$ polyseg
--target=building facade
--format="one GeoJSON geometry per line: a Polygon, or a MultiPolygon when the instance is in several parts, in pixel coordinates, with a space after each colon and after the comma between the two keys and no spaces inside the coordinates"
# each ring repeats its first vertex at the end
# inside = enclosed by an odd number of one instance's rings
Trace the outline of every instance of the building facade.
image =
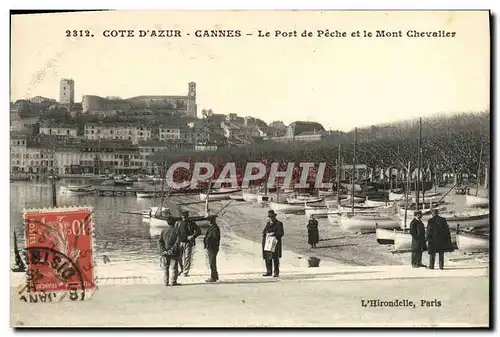
{"type": "Polygon", "coordinates": [[[78,127],[75,125],[68,125],[60,124],[62,125],[57,125],[46,123],[42,124],[40,127],[39,133],[45,135],[54,135],[59,136],[72,137],[74,138],[78,136],[78,127]]]}
{"type": "Polygon", "coordinates": [[[152,139],[152,127],[144,125],[118,124],[111,125],[95,123],[87,123],[84,128],[84,138],[91,140],[125,140],[129,141],[133,144],[138,144],[139,141],[148,140],[152,139]]]}

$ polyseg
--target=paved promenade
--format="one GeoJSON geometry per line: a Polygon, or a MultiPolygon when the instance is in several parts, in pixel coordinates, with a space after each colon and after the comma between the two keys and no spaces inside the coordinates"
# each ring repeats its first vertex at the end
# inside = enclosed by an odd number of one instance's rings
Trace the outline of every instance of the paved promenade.
{"type": "Polygon", "coordinates": [[[286,270],[279,279],[264,278],[258,273],[234,273],[221,275],[221,282],[217,284],[205,284],[206,275],[194,273],[192,277],[179,279],[183,286],[165,288],[157,281],[140,275],[118,276],[103,278],[98,289],[89,301],[25,304],[12,295],[11,308],[11,325],[16,326],[214,326],[447,326],[488,326],[488,287],[487,268],[483,266],[456,266],[446,270],[413,269],[406,266],[351,267],[335,267],[286,270]],[[374,299],[385,301],[404,300],[413,301],[416,307],[364,307],[361,301],[374,299]],[[435,306],[438,300],[441,306],[435,306]],[[434,306],[427,306],[434,301],[434,306]]]}

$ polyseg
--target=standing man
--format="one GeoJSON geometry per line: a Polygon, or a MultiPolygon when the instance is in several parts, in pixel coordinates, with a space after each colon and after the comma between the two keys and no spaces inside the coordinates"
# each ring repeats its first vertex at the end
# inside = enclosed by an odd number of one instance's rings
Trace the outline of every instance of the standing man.
{"type": "Polygon", "coordinates": [[[178,273],[178,267],[180,251],[179,244],[179,235],[178,230],[175,226],[175,220],[171,218],[167,219],[168,227],[162,229],[161,233],[159,237],[159,246],[161,257],[164,262],[165,267],[164,282],[165,286],[176,286],[180,284],[177,283],[178,273]],[[170,281],[170,269],[172,266],[172,278],[170,281]]]}
{"type": "Polygon", "coordinates": [[[268,213],[269,220],[263,230],[262,235],[262,249],[263,259],[265,260],[266,268],[266,273],[262,276],[270,276],[279,277],[279,260],[282,256],[282,238],[284,234],[284,230],[283,223],[276,219],[276,214],[273,210],[269,210],[268,213]],[[276,238],[277,242],[276,246],[273,252],[264,250],[268,235],[276,238]],[[273,273],[273,262],[274,264],[274,276],[273,273]]]}
{"type": "Polygon", "coordinates": [[[319,239],[318,222],[314,217],[314,215],[311,215],[307,225],[308,233],[308,242],[311,246],[311,248],[316,248],[316,244],[318,243],[319,239]]]}
{"type": "Polygon", "coordinates": [[[216,258],[219,251],[220,243],[220,229],[216,222],[215,216],[210,219],[210,226],[207,231],[204,238],[204,248],[206,249],[208,257],[211,274],[210,278],[205,281],[207,282],[217,282],[219,279],[217,268],[217,263],[216,258]]]}
{"type": "Polygon", "coordinates": [[[411,263],[413,268],[426,267],[422,263],[422,256],[423,252],[426,248],[425,239],[425,226],[421,220],[422,216],[422,211],[418,210],[414,212],[415,218],[411,221],[410,226],[410,231],[412,238],[412,247],[411,245],[412,253],[412,258],[411,263]]]}
{"type": "Polygon", "coordinates": [[[453,250],[450,232],[449,227],[446,220],[438,215],[438,209],[432,209],[432,217],[428,221],[426,238],[428,243],[429,263],[429,268],[434,270],[435,258],[437,252],[439,255],[439,268],[442,269],[444,268],[444,252],[453,250]]]}
{"type": "Polygon", "coordinates": [[[189,276],[192,258],[192,249],[195,244],[195,239],[201,234],[201,230],[197,224],[193,221],[189,219],[189,212],[185,209],[181,214],[181,219],[178,224],[181,255],[182,264],[181,271],[185,277],[189,276]]]}

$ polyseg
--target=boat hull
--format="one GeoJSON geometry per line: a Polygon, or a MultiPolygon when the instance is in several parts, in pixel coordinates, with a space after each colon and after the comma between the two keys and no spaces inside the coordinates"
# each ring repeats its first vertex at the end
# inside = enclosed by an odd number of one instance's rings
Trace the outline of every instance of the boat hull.
{"type": "Polygon", "coordinates": [[[306,217],[309,217],[314,214],[315,218],[327,218],[328,214],[328,208],[325,206],[313,207],[315,206],[306,206],[305,209],[305,213],[306,217]]]}
{"type": "Polygon", "coordinates": [[[269,202],[268,204],[269,208],[277,213],[295,213],[304,212],[305,209],[305,205],[296,205],[285,203],[269,202]]]}
{"type": "Polygon", "coordinates": [[[399,227],[397,220],[390,217],[373,215],[367,215],[356,214],[352,215],[345,215],[341,217],[340,222],[341,227],[346,231],[356,233],[375,233],[376,226],[383,229],[393,229],[399,227]]]}
{"type": "Polygon", "coordinates": [[[456,238],[457,244],[459,250],[465,252],[484,252],[489,251],[489,237],[486,236],[467,233],[458,233],[456,238]]]}
{"type": "Polygon", "coordinates": [[[255,193],[243,192],[242,195],[244,201],[249,202],[256,202],[258,194],[255,193]]]}
{"type": "Polygon", "coordinates": [[[394,235],[394,249],[397,251],[404,251],[411,250],[412,242],[412,237],[410,233],[406,232],[396,232],[392,235],[394,235]]]}
{"type": "Polygon", "coordinates": [[[468,207],[483,208],[488,208],[489,206],[489,198],[479,197],[468,195],[466,195],[466,204],[468,207]]]}
{"type": "MultiPolygon", "coordinates": [[[[439,215],[444,218],[445,218],[450,228],[456,228],[458,224],[462,228],[466,228],[470,227],[475,228],[485,228],[489,227],[490,220],[488,211],[488,213],[476,215],[462,215],[446,214],[444,213],[439,215]]],[[[422,217],[422,221],[426,227],[428,222],[431,217],[430,215],[422,217]]],[[[401,230],[405,228],[404,223],[404,217],[401,217],[399,222],[401,230]]],[[[407,224],[406,228],[408,228],[411,220],[413,216],[407,216],[407,224]]]]}
{"type": "MultiPolygon", "coordinates": [[[[210,201],[211,200],[225,200],[230,199],[231,193],[210,193],[208,197],[210,201]]],[[[201,201],[203,201],[207,200],[207,194],[205,193],[200,193],[199,196],[201,201]]]]}
{"type": "Polygon", "coordinates": [[[394,244],[394,234],[395,234],[394,230],[385,229],[381,228],[376,228],[376,239],[379,244],[394,244]]]}

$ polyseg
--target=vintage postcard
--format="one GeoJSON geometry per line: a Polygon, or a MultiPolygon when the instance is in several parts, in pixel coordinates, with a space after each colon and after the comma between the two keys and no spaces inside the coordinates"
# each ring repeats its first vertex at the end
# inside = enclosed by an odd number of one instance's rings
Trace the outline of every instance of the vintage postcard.
{"type": "Polygon", "coordinates": [[[29,14],[11,12],[10,153],[11,327],[490,327],[490,224],[491,136],[490,123],[491,40],[490,11],[113,11],[29,14]]]}

